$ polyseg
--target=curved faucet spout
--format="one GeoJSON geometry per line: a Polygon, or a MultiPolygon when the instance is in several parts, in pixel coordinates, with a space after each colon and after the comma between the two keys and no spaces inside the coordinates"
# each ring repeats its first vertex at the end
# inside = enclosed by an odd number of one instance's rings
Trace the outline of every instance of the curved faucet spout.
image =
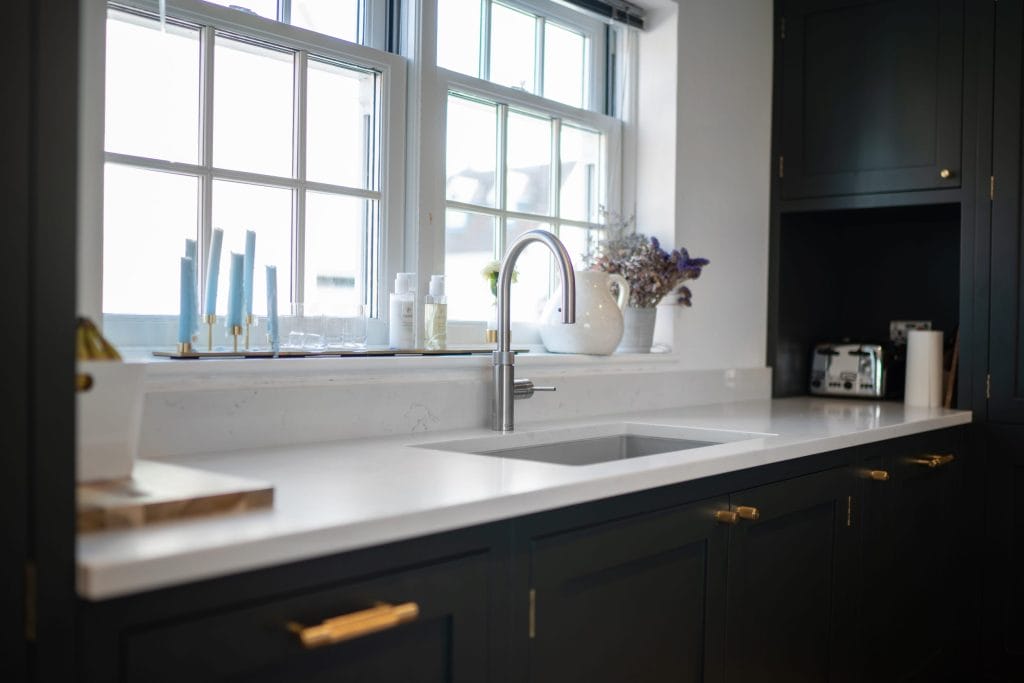
{"type": "Polygon", "coordinates": [[[549,248],[553,255],[559,268],[562,286],[562,323],[567,324],[575,323],[575,278],[570,256],[562,242],[553,233],[538,229],[526,232],[514,241],[508,249],[500,267],[497,298],[498,310],[498,350],[507,352],[511,350],[510,331],[510,292],[515,264],[522,251],[532,242],[540,242],[549,248]]]}
{"type": "Polygon", "coordinates": [[[509,248],[501,264],[498,280],[497,302],[498,308],[497,350],[493,354],[494,387],[493,402],[493,429],[505,432],[514,430],[513,404],[515,379],[514,374],[514,355],[511,351],[510,310],[510,298],[512,278],[516,261],[523,250],[532,242],[540,242],[547,246],[554,256],[560,272],[562,287],[562,323],[569,324],[575,323],[575,277],[570,257],[564,246],[554,234],[543,230],[532,230],[521,235],[509,248]]]}

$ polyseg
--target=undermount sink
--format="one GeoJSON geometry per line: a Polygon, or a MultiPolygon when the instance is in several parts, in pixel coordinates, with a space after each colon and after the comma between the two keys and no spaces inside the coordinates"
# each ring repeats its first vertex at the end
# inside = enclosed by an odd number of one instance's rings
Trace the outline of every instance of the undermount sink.
{"type": "Polygon", "coordinates": [[[764,434],[629,423],[618,423],[534,432],[519,432],[490,437],[424,444],[418,447],[470,454],[573,466],[582,466],[600,463],[703,448],[770,435],[764,434]]]}

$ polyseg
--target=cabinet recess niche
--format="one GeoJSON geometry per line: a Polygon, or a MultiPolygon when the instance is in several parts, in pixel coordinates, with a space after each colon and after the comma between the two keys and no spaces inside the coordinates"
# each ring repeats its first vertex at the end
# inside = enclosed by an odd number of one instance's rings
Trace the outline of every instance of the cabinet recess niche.
{"type": "Polygon", "coordinates": [[[787,0],[778,4],[781,11],[781,67],[782,121],[780,153],[781,195],[784,199],[951,188],[960,186],[964,19],[964,0],[787,0]]]}
{"type": "Polygon", "coordinates": [[[774,298],[776,327],[770,350],[775,396],[807,395],[810,357],[814,343],[843,341],[887,343],[890,320],[931,320],[934,328],[945,332],[947,346],[952,344],[959,321],[960,206],[952,205],[810,212],[782,214],[779,218],[777,256],[772,265],[776,272],[777,294],[774,298]]]}

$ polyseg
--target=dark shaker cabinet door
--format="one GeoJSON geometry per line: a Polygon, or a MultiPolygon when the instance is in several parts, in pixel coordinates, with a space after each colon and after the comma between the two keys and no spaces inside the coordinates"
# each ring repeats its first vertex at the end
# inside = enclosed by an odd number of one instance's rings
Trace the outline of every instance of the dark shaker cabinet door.
{"type": "Polygon", "coordinates": [[[730,529],[728,558],[725,680],[729,683],[756,681],[784,681],[788,683],[821,683],[850,680],[850,646],[856,554],[855,529],[847,525],[848,496],[852,495],[852,478],[846,470],[832,470],[735,493],[730,497],[734,510],[744,505],[758,509],[758,520],[742,520],[730,529]]]}
{"type": "Polygon", "coordinates": [[[959,638],[957,634],[961,591],[966,579],[961,570],[959,553],[965,540],[960,528],[964,517],[962,489],[963,457],[959,433],[939,432],[884,444],[884,455],[864,462],[861,503],[863,530],[862,560],[864,587],[861,603],[864,680],[882,683],[956,680],[951,658],[959,638]]]}
{"type": "Polygon", "coordinates": [[[721,680],[721,634],[725,561],[726,528],[714,521],[714,510],[727,508],[727,501],[722,499],[536,539],[531,550],[531,577],[535,598],[534,634],[529,647],[529,679],[536,683],[621,683],[625,681],[692,683],[721,680]]]}
{"type": "Polygon", "coordinates": [[[1022,137],[1022,42],[1024,38],[1024,3],[1020,0],[1001,0],[996,6],[995,80],[993,161],[996,190],[992,207],[992,243],[990,365],[991,378],[990,419],[1003,422],[1024,423],[1024,328],[1024,300],[1021,275],[1024,219],[1022,137]]]}
{"type": "Polygon", "coordinates": [[[783,157],[782,197],[794,198],[958,187],[960,166],[963,38],[963,0],[892,0],[867,2],[846,0],[791,0],[784,2],[785,37],[782,41],[782,140],[779,152],[783,157]]]}
{"type": "Polygon", "coordinates": [[[339,681],[350,683],[480,683],[488,680],[488,590],[485,558],[472,556],[316,592],[262,602],[126,635],[124,653],[124,680],[128,683],[195,683],[233,681],[252,683],[323,683],[339,681]],[[306,649],[288,624],[316,625],[337,616],[356,613],[383,603],[399,605],[414,601],[419,607],[418,619],[347,641],[306,649]]]}

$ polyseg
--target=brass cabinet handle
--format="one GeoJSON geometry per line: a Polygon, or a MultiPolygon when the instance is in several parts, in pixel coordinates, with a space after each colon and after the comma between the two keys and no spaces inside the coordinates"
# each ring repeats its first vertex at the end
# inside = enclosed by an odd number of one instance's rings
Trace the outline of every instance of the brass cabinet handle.
{"type": "Polygon", "coordinates": [[[758,508],[750,506],[738,506],[735,511],[741,519],[753,521],[759,520],[760,512],[758,508]]]}
{"type": "Polygon", "coordinates": [[[944,179],[948,179],[952,177],[952,172],[949,168],[944,168],[939,171],[940,178],[944,179]]]}
{"type": "Polygon", "coordinates": [[[909,462],[931,468],[935,468],[947,465],[955,460],[955,455],[951,454],[929,454],[919,458],[914,458],[909,462]]]}
{"type": "Polygon", "coordinates": [[[890,479],[890,475],[888,471],[884,470],[871,470],[868,474],[869,478],[876,481],[887,481],[890,479]]]}
{"type": "Polygon", "coordinates": [[[720,523],[733,525],[737,523],[739,519],[739,515],[734,511],[725,511],[722,510],[714,512],[714,519],[720,523]]]}
{"type": "Polygon", "coordinates": [[[88,373],[76,373],[75,380],[76,393],[87,392],[93,387],[94,383],[92,375],[88,373]]]}
{"type": "Polygon", "coordinates": [[[364,610],[327,619],[318,625],[304,626],[295,622],[289,622],[287,626],[290,631],[297,634],[303,646],[310,649],[354,639],[393,628],[416,619],[419,615],[419,607],[414,601],[397,605],[382,604],[364,610]]]}

